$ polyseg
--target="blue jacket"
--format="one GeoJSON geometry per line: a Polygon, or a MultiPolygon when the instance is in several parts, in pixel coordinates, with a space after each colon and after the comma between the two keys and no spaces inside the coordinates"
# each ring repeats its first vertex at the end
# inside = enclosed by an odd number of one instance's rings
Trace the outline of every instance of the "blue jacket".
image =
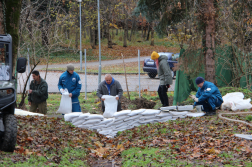
{"type": "Polygon", "coordinates": [[[217,102],[219,103],[221,102],[222,104],[223,100],[221,94],[219,91],[219,90],[212,82],[204,81],[204,83],[202,87],[203,88],[198,88],[198,90],[196,94],[197,99],[198,97],[198,102],[202,102],[206,101],[210,104],[212,108],[215,108],[217,102]]]}
{"type": "Polygon", "coordinates": [[[76,72],[73,72],[73,74],[71,74],[66,71],[60,76],[58,84],[58,88],[60,91],[61,87],[63,89],[67,88],[70,94],[71,92],[72,94],[72,100],[73,102],[78,101],[78,96],[80,95],[80,91],[82,86],[81,80],[79,76],[76,72]]]}

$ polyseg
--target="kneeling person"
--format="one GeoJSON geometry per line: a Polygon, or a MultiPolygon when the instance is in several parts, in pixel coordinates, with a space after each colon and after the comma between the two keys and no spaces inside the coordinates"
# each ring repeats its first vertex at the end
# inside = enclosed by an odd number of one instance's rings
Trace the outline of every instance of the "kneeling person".
{"type": "Polygon", "coordinates": [[[196,94],[196,97],[195,95],[191,95],[191,98],[195,101],[194,105],[203,105],[203,111],[205,111],[207,116],[210,115],[215,115],[216,113],[216,107],[220,107],[223,102],[223,100],[220,92],[219,91],[219,90],[212,82],[206,81],[201,77],[197,77],[196,79],[196,83],[199,88],[196,94]]]}

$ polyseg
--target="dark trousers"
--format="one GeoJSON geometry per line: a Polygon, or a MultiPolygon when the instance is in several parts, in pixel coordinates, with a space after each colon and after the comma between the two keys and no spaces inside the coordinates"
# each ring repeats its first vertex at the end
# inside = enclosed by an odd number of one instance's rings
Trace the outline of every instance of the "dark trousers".
{"type": "MultiPolygon", "coordinates": [[[[118,102],[117,111],[121,111],[122,109],[121,108],[121,104],[119,100],[118,102]]],[[[102,103],[102,111],[104,114],[105,110],[105,106],[103,101],[102,103]]]]}
{"type": "Polygon", "coordinates": [[[159,97],[161,102],[164,108],[164,106],[169,106],[169,103],[167,94],[167,90],[165,85],[159,85],[158,92],[159,97]]]}

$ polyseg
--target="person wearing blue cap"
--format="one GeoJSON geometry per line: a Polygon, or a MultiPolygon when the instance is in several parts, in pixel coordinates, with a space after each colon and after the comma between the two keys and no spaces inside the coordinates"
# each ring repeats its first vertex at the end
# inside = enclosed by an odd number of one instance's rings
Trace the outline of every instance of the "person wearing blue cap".
{"type": "Polygon", "coordinates": [[[206,81],[201,77],[197,77],[195,81],[198,87],[199,87],[197,92],[196,95],[197,96],[193,95],[189,96],[196,102],[194,102],[194,106],[199,105],[203,105],[203,111],[207,112],[206,113],[205,115],[207,116],[216,115],[216,108],[220,107],[223,102],[223,100],[220,92],[218,88],[212,82],[206,81]]]}

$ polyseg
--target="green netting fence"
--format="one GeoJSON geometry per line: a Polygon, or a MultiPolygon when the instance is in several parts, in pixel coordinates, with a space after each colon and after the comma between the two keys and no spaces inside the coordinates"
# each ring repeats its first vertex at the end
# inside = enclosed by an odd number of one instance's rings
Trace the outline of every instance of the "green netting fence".
{"type": "MultiPolygon", "coordinates": [[[[251,68],[250,64],[251,60],[251,54],[246,54],[242,52],[234,46],[224,46],[222,47],[217,47],[215,51],[215,61],[216,69],[215,67],[216,80],[216,84],[218,87],[233,86],[239,86],[243,88],[247,88],[251,89],[251,68]]],[[[204,56],[201,49],[194,51],[190,51],[182,49],[180,51],[180,59],[186,60],[182,62],[190,61],[192,62],[184,66],[189,66],[186,69],[177,71],[174,95],[173,105],[177,105],[181,102],[187,99],[191,91],[197,91],[198,88],[195,82],[196,77],[200,76],[204,78],[205,77],[204,56]]]]}

